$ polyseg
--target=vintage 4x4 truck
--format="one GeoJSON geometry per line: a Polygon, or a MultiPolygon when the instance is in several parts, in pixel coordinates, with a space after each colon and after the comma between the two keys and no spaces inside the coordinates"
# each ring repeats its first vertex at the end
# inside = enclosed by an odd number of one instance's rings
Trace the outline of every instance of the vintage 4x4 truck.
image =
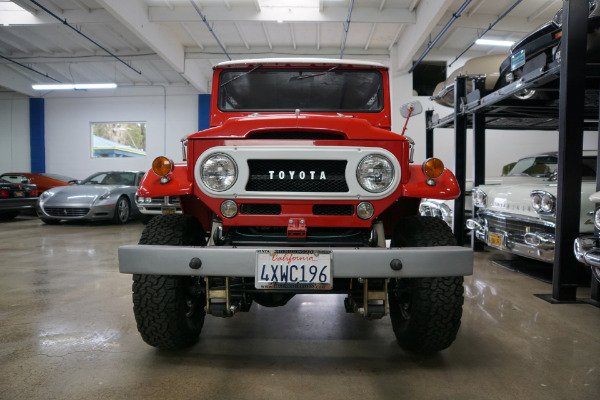
{"type": "Polygon", "coordinates": [[[248,311],[253,301],[265,307],[283,306],[296,294],[346,294],[345,309],[372,320],[389,314],[400,346],[413,352],[435,352],[446,348],[454,341],[460,325],[463,301],[463,276],[473,273],[472,250],[456,246],[454,236],[442,219],[418,216],[420,198],[453,199],[461,193],[455,177],[438,159],[428,159],[421,165],[412,165],[413,143],[408,137],[392,132],[388,69],[380,64],[361,61],[303,59],[266,59],[224,62],[215,66],[212,86],[210,128],[183,138],[184,163],[176,163],[165,157],[157,157],[138,189],[138,197],[179,197],[182,213],[157,215],[146,226],[138,244],[119,247],[119,271],[133,275],[133,306],[138,329],[146,343],[161,348],[182,348],[197,342],[206,314],[228,318],[239,311],[248,311]]]}

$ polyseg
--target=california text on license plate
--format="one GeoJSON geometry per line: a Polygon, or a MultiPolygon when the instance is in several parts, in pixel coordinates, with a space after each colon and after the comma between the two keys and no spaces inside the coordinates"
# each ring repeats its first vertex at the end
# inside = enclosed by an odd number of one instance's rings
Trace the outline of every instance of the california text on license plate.
{"type": "Polygon", "coordinates": [[[258,250],[256,260],[255,288],[260,289],[291,289],[314,290],[329,290],[332,288],[331,263],[331,251],[292,250],[258,250]]]}
{"type": "Polygon", "coordinates": [[[492,246],[502,247],[503,237],[503,236],[499,234],[489,233],[488,236],[488,244],[492,246]]]}

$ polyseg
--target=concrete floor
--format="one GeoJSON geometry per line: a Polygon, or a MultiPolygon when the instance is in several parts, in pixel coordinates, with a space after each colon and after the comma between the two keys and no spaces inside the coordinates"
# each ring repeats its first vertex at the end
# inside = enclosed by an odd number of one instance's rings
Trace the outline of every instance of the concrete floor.
{"type": "MultiPolygon", "coordinates": [[[[495,251],[476,254],[475,275],[466,278],[466,297],[461,330],[453,347],[427,358],[406,353],[396,345],[389,318],[370,322],[344,312],[342,295],[296,296],[286,307],[269,309],[254,304],[249,313],[241,313],[230,319],[207,317],[199,343],[188,351],[162,352],[146,345],[139,337],[132,312],[131,276],[118,273],[116,250],[119,245],[136,243],[144,226],[137,221],[121,226],[98,224],[64,224],[48,227],[36,218],[24,216],[0,226],[0,399],[287,399],[529,399],[597,399],[600,391],[600,309],[587,304],[551,305],[533,295],[552,292],[549,284],[494,266],[490,259],[507,257],[495,251]]],[[[586,289],[580,289],[580,297],[590,296],[586,289]]]]}

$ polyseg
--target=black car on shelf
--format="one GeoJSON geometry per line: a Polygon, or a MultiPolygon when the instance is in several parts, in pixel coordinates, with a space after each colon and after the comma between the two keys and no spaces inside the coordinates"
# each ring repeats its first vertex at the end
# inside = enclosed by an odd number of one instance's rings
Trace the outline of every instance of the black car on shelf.
{"type": "MultiPolygon", "coordinates": [[[[512,46],[509,56],[501,63],[499,70],[500,74],[494,90],[497,90],[521,79],[531,73],[542,70],[555,61],[560,62],[563,15],[563,11],[561,8],[555,15],[553,19],[527,35],[512,46]]],[[[600,63],[600,3],[596,0],[589,0],[587,47],[587,63],[600,63]]],[[[558,92],[554,90],[546,91],[542,89],[526,89],[514,95],[521,100],[531,99],[550,100],[558,97],[558,92]]]]}
{"type": "Polygon", "coordinates": [[[0,220],[7,220],[15,218],[19,214],[21,210],[25,210],[29,209],[33,210],[38,199],[38,190],[36,184],[12,183],[4,179],[0,178],[0,220]]]}

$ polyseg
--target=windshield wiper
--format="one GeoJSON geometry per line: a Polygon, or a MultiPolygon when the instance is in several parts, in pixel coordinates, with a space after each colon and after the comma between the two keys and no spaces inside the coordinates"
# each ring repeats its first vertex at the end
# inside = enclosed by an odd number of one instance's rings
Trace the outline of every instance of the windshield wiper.
{"type": "Polygon", "coordinates": [[[258,65],[252,69],[246,72],[236,76],[225,82],[220,85],[220,87],[226,86],[226,85],[239,78],[243,76],[247,75],[251,73],[262,66],[263,65],[258,65]]]}
{"type": "Polygon", "coordinates": [[[309,78],[317,76],[324,75],[338,68],[338,66],[334,66],[328,70],[320,73],[317,73],[309,75],[300,75],[296,77],[295,78],[295,79],[300,80],[309,78]]]}

